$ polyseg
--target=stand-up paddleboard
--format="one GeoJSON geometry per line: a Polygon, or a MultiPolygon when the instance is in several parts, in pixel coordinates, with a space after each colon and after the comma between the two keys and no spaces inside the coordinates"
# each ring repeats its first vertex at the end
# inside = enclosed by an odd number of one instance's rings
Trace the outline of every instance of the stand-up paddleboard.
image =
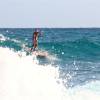
{"type": "Polygon", "coordinates": [[[44,51],[33,51],[33,55],[35,55],[40,58],[46,58],[48,55],[48,53],[44,51]]]}
{"type": "Polygon", "coordinates": [[[30,52],[31,54],[37,56],[35,57],[43,58],[47,58],[48,57],[48,53],[45,51],[38,50],[36,51],[32,51],[31,48],[29,48],[25,46],[23,46],[23,47],[26,52],[30,52]]]}

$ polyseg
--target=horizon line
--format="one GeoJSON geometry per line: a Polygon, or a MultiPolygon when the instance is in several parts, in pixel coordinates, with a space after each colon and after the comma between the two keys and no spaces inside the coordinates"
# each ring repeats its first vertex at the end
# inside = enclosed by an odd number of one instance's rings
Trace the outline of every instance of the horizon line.
{"type": "Polygon", "coordinates": [[[10,28],[14,29],[15,28],[19,28],[20,30],[20,28],[24,29],[26,28],[29,29],[27,28],[31,29],[34,28],[32,29],[37,28],[42,28],[40,29],[47,28],[62,28],[63,29],[68,28],[66,29],[71,28],[100,28],[100,27],[0,27],[0,29],[4,29],[2,28],[6,29],[10,28]]]}

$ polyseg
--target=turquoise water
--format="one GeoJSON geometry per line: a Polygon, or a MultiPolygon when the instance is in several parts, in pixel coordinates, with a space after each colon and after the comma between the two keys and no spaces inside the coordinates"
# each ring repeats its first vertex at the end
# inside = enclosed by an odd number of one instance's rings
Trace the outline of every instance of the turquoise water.
{"type": "MultiPolygon", "coordinates": [[[[100,29],[98,28],[66,28],[62,29],[50,28],[46,28],[41,29],[42,32],[43,33],[41,37],[39,37],[38,45],[38,49],[48,51],[49,54],[56,58],[56,60],[50,60],[39,58],[37,58],[39,62],[40,65],[51,65],[57,67],[59,67],[59,78],[63,80],[62,81],[64,85],[66,88],[70,87],[83,86],[87,87],[89,86],[84,84],[88,83],[87,84],[90,82],[99,81],[100,79],[100,29]]],[[[0,29],[0,47],[6,48],[11,48],[15,51],[13,52],[25,50],[24,49],[22,45],[24,44],[25,46],[30,48],[32,44],[32,35],[34,31],[34,29],[0,29]]],[[[92,85],[93,87],[94,89],[96,85],[92,85]]],[[[29,55],[31,54],[27,54],[27,56],[29,55]]],[[[96,91],[100,92],[99,90],[96,91]]],[[[99,87],[100,85],[100,84],[98,85],[99,87]]]]}
{"type": "MultiPolygon", "coordinates": [[[[72,83],[68,84],[75,85],[81,83],[83,84],[85,81],[94,80],[94,79],[98,80],[100,75],[99,73],[100,69],[99,67],[100,53],[100,29],[78,29],[70,29],[72,28],[66,29],[54,29],[50,28],[52,29],[41,29],[41,30],[43,34],[39,39],[38,48],[44,50],[48,51],[51,54],[56,56],[59,60],[50,62],[51,63],[57,65],[59,65],[62,73],[64,72],[66,75],[66,73],[70,73],[71,74],[76,73],[73,77],[73,79],[68,81],[71,81],[72,83]],[[81,81],[80,77],[83,77],[81,81]],[[72,82],[74,81],[74,83],[72,82]]],[[[19,50],[23,49],[22,46],[24,43],[27,47],[31,47],[32,43],[32,36],[34,29],[0,29],[0,34],[1,34],[7,38],[5,41],[1,42],[0,41],[0,46],[11,48],[12,48],[18,51],[19,50]]],[[[62,76],[61,74],[61,77],[65,77],[67,75],[62,76]]],[[[42,63],[45,63],[44,59],[43,61],[42,63]]],[[[40,61],[41,63],[41,59],[40,61]]]]}

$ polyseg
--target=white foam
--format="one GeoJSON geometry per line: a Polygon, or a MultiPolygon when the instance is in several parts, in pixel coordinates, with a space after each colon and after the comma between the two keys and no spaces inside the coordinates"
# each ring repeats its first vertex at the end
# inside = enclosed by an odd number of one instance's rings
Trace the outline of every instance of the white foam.
{"type": "Polygon", "coordinates": [[[100,89],[97,88],[100,88],[100,82],[97,82],[89,83],[83,86],[78,86],[70,89],[66,89],[61,82],[57,82],[58,79],[59,81],[59,69],[54,67],[50,65],[46,66],[41,66],[37,64],[36,59],[34,61],[32,56],[25,56],[25,55],[20,57],[18,54],[7,48],[4,48],[0,47],[0,100],[95,100],[100,100],[100,89]]]}
{"type": "Polygon", "coordinates": [[[5,41],[6,39],[6,37],[4,35],[0,34],[0,41],[5,41]]]}
{"type": "Polygon", "coordinates": [[[12,51],[7,48],[0,48],[0,100],[7,100],[5,99],[14,100],[41,100],[39,99],[45,100],[49,100],[53,99],[57,100],[61,100],[62,96],[62,92],[61,92],[63,87],[59,86],[61,85],[57,83],[56,80],[59,76],[58,71],[58,69],[51,66],[42,66],[38,65],[33,61],[31,56],[29,56],[19,57],[18,54],[12,51]],[[62,88],[59,88],[60,87],[62,88]]]}
{"type": "Polygon", "coordinates": [[[90,82],[83,86],[78,86],[72,89],[70,89],[68,90],[70,94],[71,98],[71,100],[100,100],[100,81],[94,81],[90,82]]]}
{"type": "Polygon", "coordinates": [[[2,42],[8,40],[12,41],[16,43],[21,43],[19,40],[15,39],[10,39],[10,38],[5,36],[1,34],[0,35],[0,41],[2,42]]]}

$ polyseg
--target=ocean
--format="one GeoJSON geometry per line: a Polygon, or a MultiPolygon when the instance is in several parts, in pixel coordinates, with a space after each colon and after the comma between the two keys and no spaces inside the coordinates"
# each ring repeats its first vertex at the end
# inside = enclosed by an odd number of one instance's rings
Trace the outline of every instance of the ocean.
{"type": "Polygon", "coordinates": [[[38,41],[38,50],[48,52],[49,56],[48,58],[41,58],[33,56],[30,52],[25,49],[26,48],[31,48],[32,46],[32,37],[34,30],[35,29],[29,28],[1,28],[0,31],[0,100],[95,100],[100,100],[100,28],[40,28],[42,36],[39,36],[38,41]]]}

